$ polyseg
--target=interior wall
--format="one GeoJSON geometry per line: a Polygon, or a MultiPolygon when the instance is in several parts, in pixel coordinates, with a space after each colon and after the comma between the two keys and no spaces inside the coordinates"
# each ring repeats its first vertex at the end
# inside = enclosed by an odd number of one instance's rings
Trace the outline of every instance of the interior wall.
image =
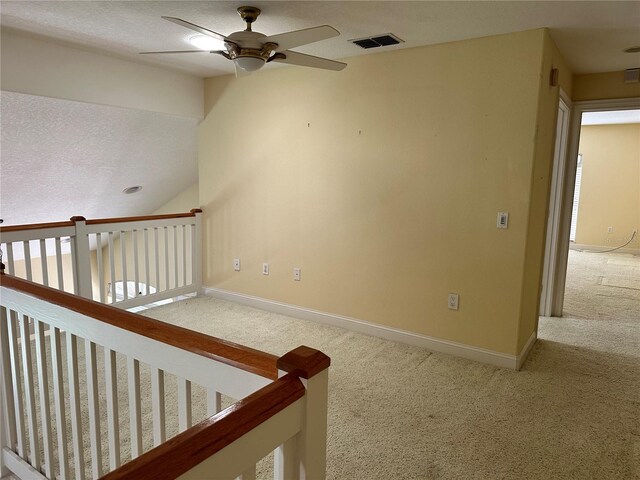
{"type": "MultiPolygon", "coordinates": [[[[630,239],[633,230],[640,229],[640,124],[626,124],[624,125],[599,125],[585,126],[581,128],[579,152],[583,155],[583,164],[576,230],[576,244],[613,248],[621,245],[630,239]],[[612,226],[612,232],[607,230],[612,226]]],[[[640,248],[640,240],[637,236],[626,248],[640,248]]]]}
{"type": "Polygon", "coordinates": [[[2,28],[0,41],[1,57],[0,82],[2,90],[92,103],[145,110],[202,119],[203,111],[203,80],[195,76],[134,62],[111,56],[70,46],[10,29],[2,28]]]}
{"type": "Polygon", "coordinates": [[[527,231],[525,247],[524,268],[521,286],[522,290],[517,340],[517,351],[522,351],[532,334],[537,331],[547,225],[556,133],[560,87],[569,96],[573,92],[572,75],[559,51],[545,29],[543,39],[543,53],[540,72],[541,78],[538,88],[538,106],[534,142],[534,160],[530,177],[531,185],[529,195],[529,212],[527,220],[527,231]],[[552,86],[550,80],[551,69],[558,69],[559,86],[552,86]]]}
{"type": "Polygon", "coordinates": [[[547,182],[548,159],[540,169],[534,161],[552,152],[552,138],[536,136],[537,127],[556,124],[546,111],[555,94],[545,94],[545,109],[539,111],[540,82],[548,82],[546,32],[539,30],[351,58],[347,68],[339,73],[292,67],[262,71],[247,78],[218,77],[205,80],[205,120],[200,124],[199,151],[200,202],[204,211],[205,248],[204,285],[338,314],[509,354],[518,354],[524,280],[539,286],[539,266],[525,263],[531,239],[531,228],[539,222],[541,205],[548,201],[547,182]],[[511,213],[508,230],[496,229],[496,215],[500,210],[511,213]],[[447,309],[447,293],[460,293],[460,310],[447,309]],[[292,268],[302,268],[302,282],[293,281],[292,268]],[[233,272],[233,258],[241,258],[242,271],[233,272]],[[262,262],[270,263],[270,275],[261,275],[262,262]],[[529,221],[533,208],[537,221],[529,221]]]}
{"type": "Polygon", "coordinates": [[[591,74],[577,75],[573,76],[573,93],[571,97],[573,101],[581,101],[605,99],[626,98],[640,97],[640,83],[624,83],[624,71],[608,72],[591,74]]]}

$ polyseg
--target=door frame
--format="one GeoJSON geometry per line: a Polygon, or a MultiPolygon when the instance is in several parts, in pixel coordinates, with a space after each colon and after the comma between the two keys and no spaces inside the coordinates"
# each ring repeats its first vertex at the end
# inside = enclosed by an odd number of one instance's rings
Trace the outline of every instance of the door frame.
{"type": "Polygon", "coordinates": [[[553,266],[557,264],[557,258],[562,206],[562,196],[566,167],[566,163],[569,138],[570,123],[572,108],[572,102],[566,93],[560,89],[556,135],[548,212],[546,240],[539,310],[539,316],[551,316],[552,303],[555,280],[553,266]]]}
{"type": "Polygon", "coordinates": [[[546,309],[550,316],[561,317],[563,308],[568,257],[570,243],[569,239],[573,200],[576,176],[577,160],[579,149],[580,134],[582,114],[586,112],[591,112],[640,109],[640,97],[632,98],[611,99],[574,102],[569,135],[569,146],[566,158],[562,160],[566,165],[564,169],[564,182],[555,186],[555,191],[552,187],[551,198],[555,198],[555,195],[561,195],[562,201],[559,215],[560,219],[556,244],[550,243],[550,251],[555,252],[555,259],[553,263],[549,263],[550,274],[553,278],[553,284],[547,297],[551,307],[546,309]]]}

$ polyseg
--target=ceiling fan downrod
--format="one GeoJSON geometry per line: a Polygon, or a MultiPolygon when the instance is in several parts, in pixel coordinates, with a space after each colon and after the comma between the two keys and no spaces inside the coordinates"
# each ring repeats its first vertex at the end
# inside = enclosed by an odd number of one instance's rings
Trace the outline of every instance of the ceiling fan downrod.
{"type": "Polygon", "coordinates": [[[242,6],[237,9],[238,13],[241,17],[246,23],[246,31],[252,31],[251,25],[257,18],[261,12],[259,8],[251,6],[242,6]]]}

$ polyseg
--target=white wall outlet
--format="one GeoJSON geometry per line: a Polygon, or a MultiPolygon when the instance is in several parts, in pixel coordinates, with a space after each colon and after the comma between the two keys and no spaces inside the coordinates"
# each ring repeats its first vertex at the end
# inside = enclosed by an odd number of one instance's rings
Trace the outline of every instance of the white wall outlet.
{"type": "Polygon", "coordinates": [[[609,226],[607,230],[608,230],[608,233],[612,233],[613,231],[613,227],[611,226],[609,226]]]}
{"type": "Polygon", "coordinates": [[[240,271],[240,260],[239,258],[235,258],[233,262],[234,270],[235,271],[240,271]]]}
{"type": "Polygon", "coordinates": [[[506,229],[508,228],[508,224],[509,214],[508,212],[498,212],[497,217],[497,228],[502,229],[506,229]]]}
{"type": "Polygon", "coordinates": [[[269,264],[267,263],[263,263],[262,268],[262,274],[265,275],[269,275],[269,264]]]}
{"type": "Polygon", "coordinates": [[[454,310],[458,310],[459,306],[459,295],[456,293],[449,293],[448,296],[448,308],[454,310]]]}
{"type": "Polygon", "coordinates": [[[299,268],[294,268],[293,271],[293,277],[294,281],[300,281],[301,279],[301,269],[299,268]]]}

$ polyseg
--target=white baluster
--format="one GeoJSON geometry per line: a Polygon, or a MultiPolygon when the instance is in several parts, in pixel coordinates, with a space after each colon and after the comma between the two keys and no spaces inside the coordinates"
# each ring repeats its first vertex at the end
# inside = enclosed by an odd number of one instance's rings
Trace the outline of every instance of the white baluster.
{"type": "Polygon", "coordinates": [[[181,432],[192,426],[192,413],[191,390],[191,382],[182,378],[178,378],[178,405],[179,427],[179,432],[181,432]]]}
{"type": "Polygon", "coordinates": [[[144,255],[145,277],[146,288],[145,292],[146,296],[150,294],[149,289],[151,282],[150,276],[149,255],[149,246],[148,233],[148,229],[145,228],[143,231],[144,255]]]}
{"type": "Polygon", "coordinates": [[[104,349],[105,363],[105,386],[107,409],[108,443],[109,449],[109,466],[112,471],[120,466],[121,461],[120,454],[120,442],[119,423],[118,400],[117,377],[116,352],[106,348],[104,349]]]}
{"type": "Polygon", "coordinates": [[[102,454],[101,443],[100,420],[99,406],[98,402],[99,398],[97,379],[96,344],[85,339],[85,354],[87,385],[87,391],[89,426],[92,474],[96,478],[100,477],[102,473],[102,454]]]}
{"type": "Polygon", "coordinates": [[[121,258],[122,264],[123,290],[123,300],[125,301],[129,299],[128,290],[127,272],[126,249],[126,231],[121,231],[120,234],[121,258]]]}
{"type": "Polygon", "coordinates": [[[14,261],[13,250],[13,243],[11,242],[6,244],[7,252],[7,263],[8,273],[11,275],[15,275],[14,261]]]}
{"type": "Polygon", "coordinates": [[[134,276],[135,289],[134,298],[136,298],[140,293],[140,286],[138,258],[138,248],[137,241],[138,233],[137,229],[132,231],[133,239],[133,254],[134,276]]]}
{"type": "Polygon", "coordinates": [[[154,228],[154,237],[155,259],[155,266],[156,288],[156,292],[160,291],[160,274],[159,251],[159,238],[158,228],[154,228]]]}
{"type": "Polygon", "coordinates": [[[23,379],[27,418],[29,433],[30,455],[30,463],[36,470],[40,470],[40,454],[34,391],[31,350],[29,317],[22,315],[20,322],[21,349],[23,368],[23,379]]]}
{"type": "Polygon", "coordinates": [[[196,209],[195,214],[195,224],[192,229],[192,273],[194,286],[197,294],[200,294],[202,287],[202,233],[201,220],[202,212],[196,209]]]}
{"type": "Polygon", "coordinates": [[[128,383],[130,419],[131,447],[131,455],[132,459],[138,457],[142,452],[142,436],[141,413],[140,384],[140,380],[139,361],[131,357],[127,357],[128,369],[128,383]]]}
{"type": "Polygon", "coordinates": [[[67,332],[67,358],[70,412],[72,436],[72,443],[74,455],[74,459],[75,475],[76,479],[85,479],[84,451],[82,436],[82,427],[79,388],[78,368],[77,337],[67,332]]]}
{"type": "Polygon", "coordinates": [[[32,280],[32,266],[31,262],[30,243],[29,241],[23,241],[24,258],[26,275],[26,279],[30,281],[32,280]]]}
{"type": "Polygon", "coordinates": [[[151,385],[152,401],[153,423],[153,428],[154,446],[157,446],[164,442],[166,438],[165,402],[164,371],[153,366],[151,369],[151,385]]]}
{"type": "Polygon", "coordinates": [[[183,281],[182,286],[187,286],[187,238],[186,234],[187,230],[187,226],[183,224],[182,229],[182,261],[183,281]]]}
{"type": "Polygon", "coordinates": [[[60,237],[55,237],[55,252],[56,260],[57,272],[58,290],[64,291],[63,265],[62,260],[61,241],[60,237]]]}
{"type": "Polygon", "coordinates": [[[102,303],[106,303],[105,291],[104,274],[103,254],[102,235],[99,231],[95,236],[96,240],[97,274],[98,278],[99,292],[99,301],[102,303]]]}
{"type": "Polygon", "coordinates": [[[13,311],[9,311],[8,332],[10,356],[11,372],[13,387],[13,401],[15,409],[15,419],[17,440],[17,452],[20,457],[25,458],[26,439],[22,393],[20,386],[19,357],[17,342],[18,333],[17,320],[17,313],[13,311]]]}
{"type": "Polygon", "coordinates": [[[178,243],[177,230],[177,226],[173,225],[173,246],[174,268],[174,288],[178,288],[179,270],[179,266],[178,243]]]}
{"type": "MultiPolygon", "coordinates": [[[[13,386],[11,380],[11,362],[8,323],[9,320],[6,308],[0,307],[0,378],[2,382],[0,389],[2,396],[0,400],[2,404],[2,425],[6,430],[6,436],[0,436],[0,447],[7,447],[12,450],[15,450],[16,440],[16,422],[13,393],[13,386]]],[[[6,476],[9,471],[0,471],[0,476],[6,476]]],[[[0,458],[0,470],[3,461],[0,458]]]]}
{"type": "Polygon", "coordinates": [[[214,415],[220,412],[222,408],[221,407],[221,394],[213,389],[209,389],[207,393],[207,415],[210,416],[214,415]]]}
{"type": "Polygon", "coordinates": [[[108,248],[109,254],[110,268],[111,302],[112,304],[116,302],[116,297],[115,262],[115,256],[113,236],[113,232],[108,232],[108,248]]]}
{"type": "Polygon", "coordinates": [[[66,418],[65,414],[62,358],[60,336],[60,330],[52,326],[50,335],[52,360],[53,388],[56,417],[56,423],[58,454],[58,458],[60,470],[60,477],[63,479],[69,478],[69,471],[67,443],[66,418]]]}
{"type": "Polygon", "coordinates": [[[44,470],[47,478],[53,478],[54,467],[53,462],[53,449],[51,431],[51,414],[49,396],[49,388],[48,373],[46,361],[46,350],[44,330],[44,324],[34,319],[34,323],[36,350],[36,356],[39,386],[39,394],[41,418],[41,429],[43,437],[44,463],[44,470]]]}
{"type": "Polygon", "coordinates": [[[170,289],[169,281],[170,277],[169,266],[169,245],[168,228],[164,226],[163,230],[164,234],[164,256],[165,278],[165,291],[170,289]]]}
{"type": "Polygon", "coordinates": [[[40,256],[41,260],[42,280],[43,285],[49,286],[48,269],[47,259],[46,244],[45,239],[40,239],[39,244],[40,242],[40,256]]]}

